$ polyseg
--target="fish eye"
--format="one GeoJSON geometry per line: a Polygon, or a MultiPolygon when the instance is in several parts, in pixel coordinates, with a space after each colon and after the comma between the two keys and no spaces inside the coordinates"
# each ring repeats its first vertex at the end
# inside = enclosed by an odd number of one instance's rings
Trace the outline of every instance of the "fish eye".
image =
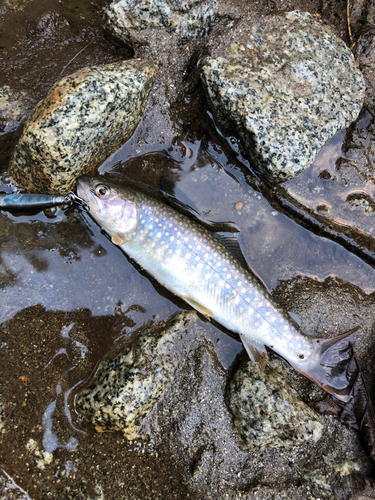
{"type": "Polygon", "coordinates": [[[108,197],[110,192],[110,188],[108,186],[104,185],[98,185],[95,189],[95,195],[100,198],[104,199],[108,197]]]}

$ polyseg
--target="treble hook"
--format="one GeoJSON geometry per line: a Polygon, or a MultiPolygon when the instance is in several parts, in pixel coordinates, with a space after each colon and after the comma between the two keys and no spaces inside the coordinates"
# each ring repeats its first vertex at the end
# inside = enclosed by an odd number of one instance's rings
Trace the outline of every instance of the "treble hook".
{"type": "Polygon", "coordinates": [[[89,206],[86,201],[81,198],[74,193],[73,191],[69,191],[65,198],[65,201],[68,203],[75,203],[82,207],[82,209],[86,211],[87,212],[91,211],[90,210],[89,206]]]}

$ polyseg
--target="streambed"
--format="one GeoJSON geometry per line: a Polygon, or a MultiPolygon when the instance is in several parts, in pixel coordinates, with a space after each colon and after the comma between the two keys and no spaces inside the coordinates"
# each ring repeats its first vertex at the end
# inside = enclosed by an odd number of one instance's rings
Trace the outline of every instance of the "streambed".
{"type": "MultiPolygon", "coordinates": [[[[0,465],[32,498],[208,498],[270,498],[283,465],[275,465],[275,477],[257,477],[250,486],[233,464],[232,478],[210,483],[209,465],[187,471],[187,466],[172,449],[181,430],[178,415],[160,425],[160,433],[152,443],[126,442],[120,433],[98,433],[74,410],[74,395],[102,358],[118,353],[137,330],[149,322],[160,322],[186,307],[142,273],[104,236],[87,215],[76,207],[61,207],[37,213],[0,214],[0,287],[1,357],[0,392],[4,413],[0,465]],[[186,478],[189,473],[194,479],[190,485],[186,478]]],[[[99,172],[116,172],[174,195],[179,201],[197,211],[202,220],[218,222],[231,221],[240,229],[239,241],[246,260],[287,310],[298,314],[305,334],[340,333],[357,321],[365,332],[358,344],[359,358],[364,367],[370,390],[375,382],[370,366],[374,346],[370,336],[373,326],[375,279],[373,265],[333,239],[319,235],[314,228],[305,227],[272,202],[272,193],[265,193],[249,162],[241,156],[237,138],[218,131],[199,83],[183,89],[182,96],[166,107],[167,90],[160,87],[150,98],[146,112],[132,138],[99,168],[99,172]]],[[[1,8],[1,86],[9,85],[21,99],[25,115],[62,74],[90,65],[130,58],[132,53],[105,38],[101,31],[101,3],[30,2],[15,5],[6,2],[1,8]]],[[[374,136],[371,117],[366,111],[349,131],[338,133],[323,149],[311,168],[283,186],[308,207],[331,205],[338,221],[349,226],[354,220],[342,218],[338,200],[349,199],[351,183],[372,195],[374,136]],[[354,160],[357,172],[364,169],[368,178],[344,178],[342,165],[354,160]],[[322,192],[319,203],[310,200],[317,188],[322,192]],[[325,199],[324,181],[333,186],[325,199]],[[338,191],[333,181],[350,186],[338,191]]],[[[237,339],[197,319],[224,372],[228,371],[243,348],[237,339]]],[[[8,183],[7,162],[20,130],[16,125],[1,136],[2,182],[8,183]]],[[[366,204],[351,204],[345,214],[355,213],[356,227],[371,234],[373,214],[366,204]]],[[[283,487],[289,498],[308,498],[306,485],[300,490],[294,475],[284,474],[283,487]]],[[[304,379],[291,375],[307,402],[322,399],[322,393],[304,379]]],[[[251,455],[252,468],[263,468],[270,473],[273,455],[262,449],[251,455]]],[[[320,12],[345,36],[345,16],[335,18],[332,7],[320,12]]],[[[287,8],[318,10],[314,2],[288,2],[287,8]]],[[[349,499],[356,486],[352,467],[345,479],[349,499]]],[[[352,453],[366,461],[354,432],[352,453]]],[[[201,437],[201,449],[208,450],[213,445],[201,437]]],[[[272,4],[265,2],[260,8],[271,13],[272,4]]],[[[314,488],[319,481],[313,479],[311,498],[317,498],[314,488]]],[[[323,488],[329,498],[335,491],[323,488]]],[[[362,467],[371,476],[370,464],[362,467]]],[[[260,7],[248,2],[248,10],[260,7]]]]}

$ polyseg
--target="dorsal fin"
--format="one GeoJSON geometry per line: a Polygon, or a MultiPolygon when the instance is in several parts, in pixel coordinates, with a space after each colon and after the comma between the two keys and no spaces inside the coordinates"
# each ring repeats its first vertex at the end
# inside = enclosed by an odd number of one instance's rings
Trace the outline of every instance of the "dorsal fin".
{"type": "Polygon", "coordinates": [[[166,202],[173,208],[184,215],[197,222],[204,227],[210,231],[215,233],[219,232],[223,232],[232,233],[240,232],[239,228],[231,221],[216,222],[206,219],[202,218],[202,215],[196,210],[190,206],[184,203],[178,199],[172,194],[165,191],[161,190],[161,192],[166,202]]]}

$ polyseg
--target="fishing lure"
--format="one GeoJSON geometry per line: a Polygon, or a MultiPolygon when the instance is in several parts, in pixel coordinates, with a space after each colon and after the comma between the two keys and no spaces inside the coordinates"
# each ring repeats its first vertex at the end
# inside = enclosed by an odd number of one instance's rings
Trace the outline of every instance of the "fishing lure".
{"type": "Polygon", "coordinates": [[[0,210],[5,210],[9,211],[16,210],[40,209],[63,204],[77,203],[84,208],[88,205],[73,192],[69,192],[66,196],[62,196],[41,194],[19,193],[0,194],[0,210]]]}

